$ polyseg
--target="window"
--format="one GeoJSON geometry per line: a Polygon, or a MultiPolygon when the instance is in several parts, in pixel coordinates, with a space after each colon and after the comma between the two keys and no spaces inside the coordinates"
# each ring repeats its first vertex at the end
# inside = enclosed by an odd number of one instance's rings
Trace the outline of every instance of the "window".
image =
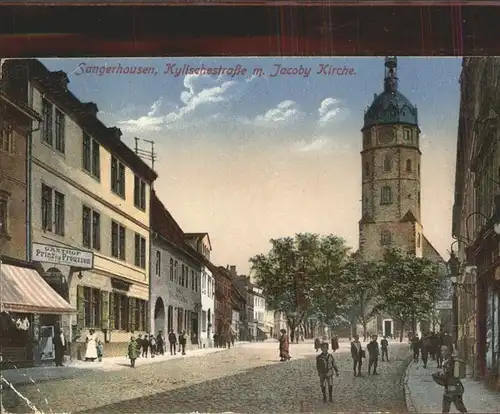
{"type": "Polygon", "coordinates": [[[155,268],[155,272],[157,276],[161,276],[161,253],[160,251],[156,251],[156,257],[155,268]]]}
{"type": "Polygon", "coordinates": [[[177,283],[178,281],[178,262],[179,261],[175,260],[174,267],[174,282],[177,283]]]}
{"type": "Polygon", "coordinates": [[[145,331],[146,329],[146,319],[147,315],[146,314],[147,304],[146,300],[136,299],[135,316],[135,330],[140,331],[145,331]]]}
{"type": "Polygon", "coordinates": [[[383,230],[381,233],[381,244],[385,246],[391,244],[392,240],[392,236],[390,232],[386,230],[383,230]]]}
{"type": "Polygon", "coordinates": [[[63,236],[65,228],[65,196],[57,191],[54,191],[54,233],[63,236]]]}
{"type": "Polygon", "coordinates": [[[181,333],[183,328],[183,323],[184,323],[183,319],[184,315],[184,309],[180,308],[178,308],[177,311],[178,311],[177,316],[177,325],[178,333],[181,333]]]}
{"type": "Polygon", "coordinates": [[[144,269],[146,268],[146,242],[145,238],[140,235],[136,233],[135,236],[135,266],[140,267],[144,269]]]}
{"type": "Polygon", "coordinates": [[[406,171],[408,172],[412,172],[412,161],[409,159],[407,159],[406,162],[406,171]]]}
{"type": "Polygon", "coordinates": [[[405,141],[410,141],[411,139],[411,130],[409,129],[404,129],[403,133],[405,141]]]}
{"type": "Polygon", "coordinates": [[[56,108],[55,111],[55,149],[63,154],[65,151],[65,116],[61,111],[56,108]]]}
{"type": "Polygon", "coordinates": [[[194,270],[191,270],[191,287],[192,291],[195,291],[195,275],[194,270]]]}
{"type": "Polygon", "coordinates": [[[53,105],[45,99],[42,99],[42,131],[41,129],[42,136],[42,140],[46,143],[51,146],[53,145],[53,116],[52,118],[53,110],[53,105]]]}
{"type": "Polygon", "coordinates": [[[82,227],[83,240],[82,242],[83,246],[97,250],[100,250],[100,237],[101,233],[100,224],[100,214],[86,206],[83,206],[82,227]]]}
{"type": "Polygon", "coordinates": [[[87,287],[83,287],[84,307],[84,326],[88,328],[95,328],[101,326],[101,291],[97,289],[87,287]]]}
{"type": "Polygon", "coordinates": [[[14,139],[13,134],[13,129],[11,124],[5,121],[3,121],[0,128],[0,151],[3,151],[8,153],[12,153],[14,148],[13,147],[14,142],[13,139],[14,139]]]}
{"type": "Polygon", "coordinates": [[[146,210],[146,183],[137,176],[135,176],[134,179],[134,205],[138,208],[142,210],[146,210]]]}
{"type": "Polygon", "coordinates": [[[128,302],[128,298],[126,295],[118,293],[113,293],[113,297],[114,329],[117,330],[122,330],[127,331],[129,327],[128,302]]]}
{"type": "Polygon", "coordinates": [[[392,204],[392,192],[391,187],[387,186],[385,186],[381,188],[381,202],[380,202],[382,205],[387,204],[392,204]]]}
{"type": "Polygon", "coordinates": [[[384,159],[384,171],[389,172],[391,171],[392,167],[392,160],[390,156],[388,155],[386,155],[384,159]]]}
{"type": "Polygon", "coordinates": [[[365,166],[364,171],[365,176],[369,176],[370,174],[370,166],[369,162],[365,162],[365,166]]]}
{"type": "Polygon", "coordinates": [[[52,231],[52,216],[53,214],[52,210],[53,196],[53,191],[51,187],[42,184],[42,207],[41,205],[42,213],[42,229],[45,231],[52,231]]]}
{"type": "Polygon", "coordinates": [[[114,157],[111,157],[111,187],[112,191],[121,197],[125,199],[125,166],[114,157]]]}
{"type": "Polygon", "coordinates": [[[207,313],[206,311],[202,311],[201,320],[201,328],[202,332],[206,332],[207,328],[207,313]]]}
{"type": "Polygon", "coordinates": [[[170,281],[174,281],[174,265],[173,260],[174,259],[170,258],[169,271],[170,281]]]}
{"type": "Polygon", "coordinates": [[[7,196],[0,194],[0,235],[7,235],[8,233],[8,200],[7,196]]]}
{"type": "Polygon", "coordinates": [[[83,136],[83,161],[82,159],[83,168],[95,178],[99,180],[100,178],[100,145],[86,133],[84,131],[83,136]]]}
{"type": "Polygon", "coordinates": [[[185,277],[186,279],[185,270],[186,270],[184,265],[181,265],[181,278],[179,284],[184,287],[185,285],[185,277]]]}
{"type": "Polygon", "coordinates": [[[124,261],[126,257],[125,250],[125,235],[126,231],[124,227],[113,221],[112,220],[111,239],[111,252],[113,257],[118,258],[124,261]]]}
{"type": "Polygon", "coordinates": [[[421,242],[421,236],[419,232],[417,235],[417,246],[419,249],[421,242]]]}
{"type": "Polygon", "coordinates": [[[202,279],[202,293],[205,294],[207,293],[207,275],[204,273],[203,272],[202,279]]]}

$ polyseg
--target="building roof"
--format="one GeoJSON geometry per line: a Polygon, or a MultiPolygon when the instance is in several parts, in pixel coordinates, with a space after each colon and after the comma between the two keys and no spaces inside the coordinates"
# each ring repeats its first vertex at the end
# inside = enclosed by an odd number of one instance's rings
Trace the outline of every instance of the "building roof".
{"type": "Polygon", "coordinates": [[[406,214],[400,219],[400,222],[410,222],[415,223],[413,222],[418,222],[418,221],[415,216],[411,210],[408,210],[406,214]]]}
{"type": "Polygon", "coordinates": [[[211,251],[212,249],[212,247],[209,235],[207,232],[198,232],[196,233],[184,233],[184,237],[187,239],[192,240],[199,240],[207,236],[210,249],[211,251]]]}
{"type": "Polygon", "coordinates": [[[0,99],[24,115],[33,120],[40,121],[42,120],[42,117],[35,111],[30,108],[26,105],[22,103],[18,102],[13,98],[4,93],[5,92],[0,91],[0,99]]]}
{"type": "Polygon", "coordinates": [[[155,190],[151,190],[151,206],[150,223],[152,230],[178,249],[182,251],[196,260],[201,263],[200,259],[194,250],[185,241],[183,231],[171,214],[163,204],[156,194],[155,190]]]}
{"type": "Polygon", "coordinates": [[[364,117],[364,124],[363,129],[382,124],[408,124],[418,126],[418,117],[417,108],[402,94],[397,90],[398,86],[398,80],[396,71],[397,67],[397,61],[396,57],[386,57],[385,61],[386,73],[384,81],[384,90],[380,95],[375,94],[373,102],[366,111],[364,117]]]}
{"type": "Polygon", "coordinates": [[[434,247],[430,241],[423,234],[423,241],[422,248],[423,256],[428,259],[435,262],[445,262],[444,258],[441,255],[434,247]]]}
{"type": "Polygon", "coordinates": [[[5,80],[5,87],[8,88],[9,83],[16,84],[17,79],[22,80],[27,75],[29,79],[34,80],[38,87],[42,89],[46,96],[66,114],[76,121],[75,122],[101,145],[118,158],[139,176],[151,183],[157,178],[157,174],[131,149],[120,139],[121,131],[115,127],[106,127],[97,117],[92,106],[82,102],[66,87],[69,81],[65,72],[61,71],[51,72],[39,61],[35,59],[9,59],[3,63],[2,70],[10,78],[5,80]]]}

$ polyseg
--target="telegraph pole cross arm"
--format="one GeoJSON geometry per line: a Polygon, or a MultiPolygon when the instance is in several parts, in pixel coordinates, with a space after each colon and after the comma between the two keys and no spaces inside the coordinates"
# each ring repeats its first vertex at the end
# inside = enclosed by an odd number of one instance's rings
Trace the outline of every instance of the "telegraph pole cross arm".
{"type": "Polygon", "coordinates": [[[134,137],[135,143],[135,153],[142,159],[150,162],[151,164],[151,168],[154,170],[155,161],[157,160],[157,155],[154,148],[154,141],[150,140],[143,139],[136,137],[134,137]],[[150,145],[150,149],[148,150],[141,148],[139,144],[141,142],[143,142],[150,145]]]}

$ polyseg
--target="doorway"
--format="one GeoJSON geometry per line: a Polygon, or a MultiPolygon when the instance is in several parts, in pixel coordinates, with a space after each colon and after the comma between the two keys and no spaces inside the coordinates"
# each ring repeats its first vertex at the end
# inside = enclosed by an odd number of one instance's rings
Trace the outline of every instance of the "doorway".
{"type": "Polygon", "coordinates": [[[159,331],[165,332],[165,309],[163,301],[161,298],[158,298],[155,305],[154,314],[154,332],[152,332],[156,335],[159,331]]]}
{"type": "Polygon", "coordinates": [[[392,338],[393,336],[393,321],[389,319],[385,319],[383,322],[383,334],[384,336],[392,338]]]}

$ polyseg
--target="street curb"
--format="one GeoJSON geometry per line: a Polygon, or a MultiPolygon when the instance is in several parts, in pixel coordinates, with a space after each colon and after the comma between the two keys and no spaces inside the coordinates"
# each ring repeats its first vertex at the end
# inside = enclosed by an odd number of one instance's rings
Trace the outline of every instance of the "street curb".
{"type": "Polygon", "coordinates": [[[408,385],[409,375],[411,368],[412,367],[414,363],[411,357],[407,366],[407,368],[406,366],[403,382],[405,397],[405,402],[406,408],[408,413],[417,413],[418,411],[416,408],[415,404],[411,395],[411,391],[409,386],[408,385]]]}

